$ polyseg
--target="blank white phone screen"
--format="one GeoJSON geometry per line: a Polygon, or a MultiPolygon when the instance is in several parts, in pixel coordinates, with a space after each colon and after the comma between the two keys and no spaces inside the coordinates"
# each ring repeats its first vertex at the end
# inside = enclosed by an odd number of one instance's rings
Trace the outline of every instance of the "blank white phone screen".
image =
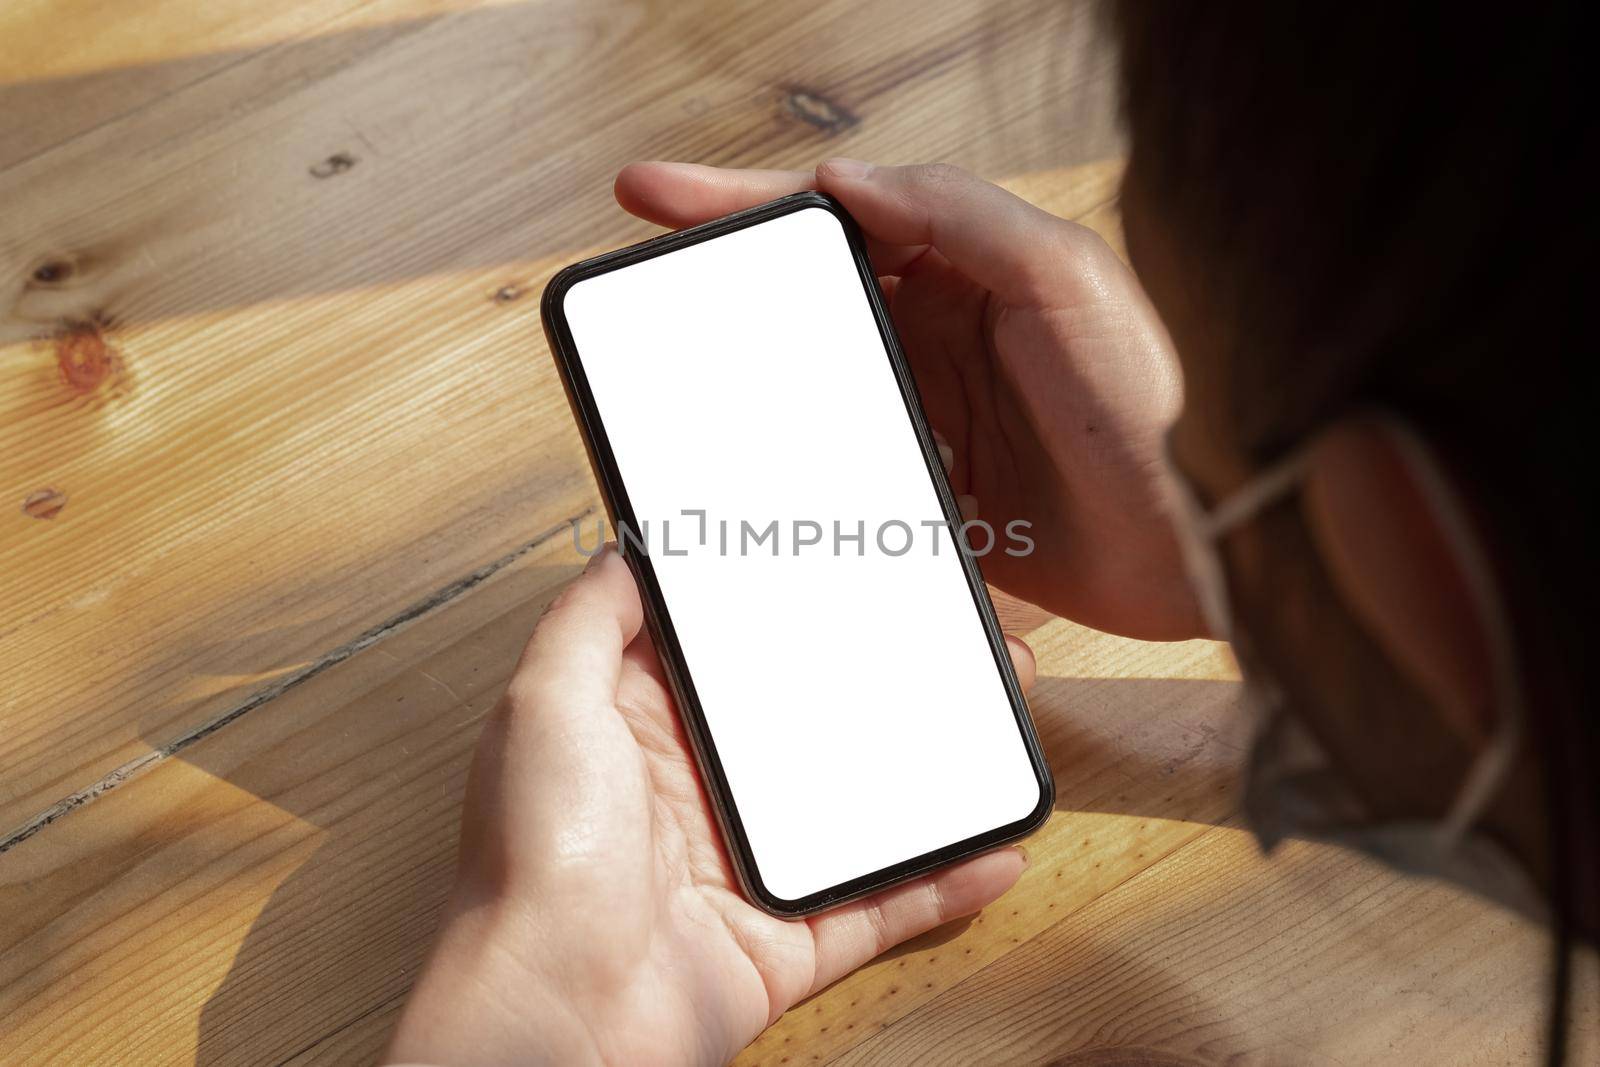
{"type": "Polygon", "coordinates": [[[760,878],[768,892],[789,902],[1027,818],[1042,800],[1035,773],[840,221],[823,207],[809,207],[682,249],[575,282],[563,298],[571,336],[651,560],[760,878]]]}

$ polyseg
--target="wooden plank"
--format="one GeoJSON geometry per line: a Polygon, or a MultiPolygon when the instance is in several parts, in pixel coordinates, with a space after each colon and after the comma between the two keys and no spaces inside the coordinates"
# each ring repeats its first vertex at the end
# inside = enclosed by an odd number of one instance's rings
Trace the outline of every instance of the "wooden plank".
{"type": "MultiPolygon", "coordinates": [[[[748,3],[706,14],[695,4],[620,5],[572,2],[510,5],[387,21],[382,15],[432,9],[370,4],[319,37],[285,14],[278,40],[22,161],[0,159],[0,279],[10,279],[0,323],[0,641],[0,841],[33,831],[150,759],[247,707],[426,596],[591,504],[592,482],[537,333],[531,294],[562,261],[649,232],[610,204],[609,178],[622,161],[646,155],[797,166],[838,151],[881,158],[946,157],[1000,176],[1101,156],[1112,147],[1109,72],[1088,13],[1039,0],[978,9],[962,4],[748,3]]],[[[32,5],[6,15],[37,27],[50,13],[32,5]]]]}
{"type": "Polygon", "coordinates": [[[180,0],[145,0],[136,18],[120,17],[101,0],[13,0],[0,9],[0,166],[14,165],[133,112],[155,100],[195,84],[275,44],[352,21],[352,10],[361,11],[364,0],[307,0],[263,6],[242,0],[215,0],[200,6],[180,0]]]}
{"type": "MultiPolygon", "coordinates": [[[[292,0],[265,7],[242,0],[212,0],[201,8],[180,0],[140,0],[136,11],[100,0],[13,0],[0,10],[0,40],[3,44],[0,87],[58,81],[74,77],[102,76],[202,57],[224,58],[244,55],[332,27],[353,28],[382,25],[407,18],[421,18],[513,0],[292,0]]],[[[95,102],[109,110],[97,117],[105,122],[148,101],[133,93],[118,101],[110,90],[101,89],[95,102]]],[[[58,113],[32,116],[60,127],[65,117],[58,113]]],[[[26,116],[6,115],[6,123],[26,122],[26,116]]],[[[16,125],[0,125],[0,130],[13,131],[16,125]]]]}
{"type": "MultiPolygon", "coordinates": [[[[1084,1067],[1184,1067],[1205,1064],[1540,1064],[1549,961],[1543,931],[1449,888],[1398,878],[1372,861],[1329,847],[1294,844],[1266,861],[1247,833],[1220,827],[1059,923],[1002,960],[839,1057],[840,1064],[1069,1064],[1084,1067]]],[[[1600,1060],[1600,985],[1591,953],[1580,970],[1572,1064],[1600,1060]]],[[[921,979],[930,955],[921,952],[906,972],[911,983],[921,979]]]]}

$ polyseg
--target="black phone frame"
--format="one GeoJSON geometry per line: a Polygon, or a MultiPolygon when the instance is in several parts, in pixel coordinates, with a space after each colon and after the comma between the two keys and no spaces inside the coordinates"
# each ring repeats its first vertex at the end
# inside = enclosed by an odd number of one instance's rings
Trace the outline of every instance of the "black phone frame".
{"type": "MultiPolygon", "coordinates": [[[[741,821],[648,554],[635,547],[623,553],[640,588],[648,630],[658,651],[738,880],[747,898],[766,912],[785,919],[799,918],[907,881],[1030,834],[1047,820],[1054,804],[1054,784],[981,571],[970,552],[957,551],[1039,786],[1039,803],[1025,818],[794,900],[778,897],[765,887],[741,821]]],[[[543,291],[540,310],[546,336],[614,529],[640,530],[563,310],[564,295],[579,281],[663,255],[798,211],[821,208],[842,224],[867,299],[953,538],[963,522],[945,473],[913,379],[886,306],[859,227],[837,199],[808,190],[572,264],[555,274],[543,291]]]]}

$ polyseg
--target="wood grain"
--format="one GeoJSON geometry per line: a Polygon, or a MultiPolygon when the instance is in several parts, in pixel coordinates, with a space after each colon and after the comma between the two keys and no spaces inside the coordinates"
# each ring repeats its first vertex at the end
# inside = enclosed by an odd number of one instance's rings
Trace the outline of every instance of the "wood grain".
{"type": "MultiPolygon", "coordinates": [[[[1396,878],[1377,864],[1338,850],[1295,844],[1266,861],[1246,832],[1219,827],[1060,922],[1004,958],[834,1061],[843,1064],[963,1064],[973,1062],[1174,1067],[1208,1064],[1539,1064],[1548,958],[1544,932],[1450,889],[1396,878]]],[[[1595,1063],[1595,974],[1590,966],[1580,987],[1581,1034],[1570,1063],[1595,1063]]],[[[904,971],[914,982],[930,954],[921,952],[904,971]]]]}
{"type": "MultiPolygon", "coordinates": [[[[660,157],[804,167],[829,154],[960,162],[1119,242],[1110,62],[1086,7],[1052,2],[682,3],[297,0],[277,5],[21,0],[0,10],[0,833],[0,1063],[354,1063],[376,1058],[426,950],[451,871],[466,760],[539,609],[578,569],[569,526],[599,503],[539,335],[533,297],[560,263],[650,232],[610,204],[609,177],[627,159],[660,157]]],[[[1096,634],[1006,602],[1008,627],[1033,634],[1042,677],[1033,702],[1060,796],[1017,890],[970,922],[934,932],[796,1007],[745,1053],[743,1063],[1049,1062],[1083,1064],[1518,1062],[1533,1056],[1542,952],[1532,932],[1445,892],[1407,883],[1330,850],[1300,847],[1267,865],[1234,826],[1235,670],[1224,648],[1206,643],[1152,646],[1096,634]]]]}

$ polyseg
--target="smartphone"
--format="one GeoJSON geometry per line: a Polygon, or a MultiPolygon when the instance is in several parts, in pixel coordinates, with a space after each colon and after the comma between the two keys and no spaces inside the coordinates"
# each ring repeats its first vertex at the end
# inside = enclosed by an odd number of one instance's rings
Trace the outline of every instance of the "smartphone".
{"type": "Polygon", "coordinates": [[[975,557],[984,538],[969,529],[970,551],[955,540],[963,525],[859,230],[838,201],[808,191],[568,266],[552,278],[540,303],[545,329],[619,542],[641,590],[648,629],[660,656],[740,885],[751,902],[780,917],[799,917],[881,889],[1025,835],[1044,823],[1053,805],[1053,784],[975,557]]]}

